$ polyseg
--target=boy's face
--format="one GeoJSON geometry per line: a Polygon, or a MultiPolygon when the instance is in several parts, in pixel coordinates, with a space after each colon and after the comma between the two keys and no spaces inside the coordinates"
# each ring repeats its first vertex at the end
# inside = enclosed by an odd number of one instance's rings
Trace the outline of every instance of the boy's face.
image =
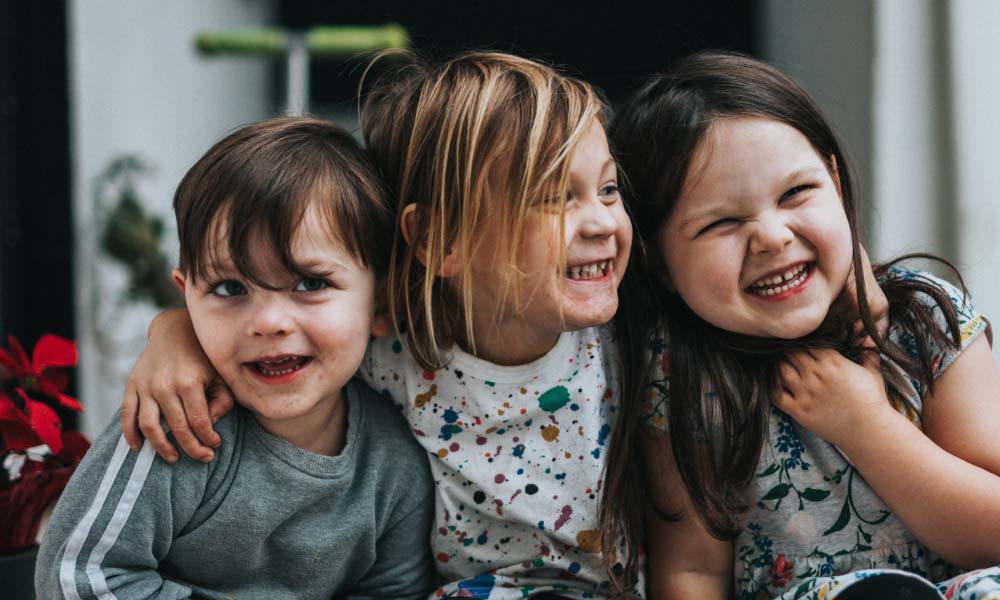
{"type": "Polygon", "coordinates": [[[372,331],[374,312],[375,277],[320,224],[324,220],[311,208],[303,219],[292,243],[292,256],[297,265],[314,275],[301,280],[283,268],[274,252],[263,242],[252,264],[271,290],[253,285],[235,269],[225,243],[226,227],[215,228],[219,233],[212,240],[220,262],[209,269],[209,278],[196,284],[191,276],[174,271],[174,279],[183,290],[196,334],[209,360],[232,390],[238,403],[251,410],[265,429],[296,444],[295,434],[315,428],[317,424],[334,424],[342,413],[342,388],[359,367],[372,331]]]}

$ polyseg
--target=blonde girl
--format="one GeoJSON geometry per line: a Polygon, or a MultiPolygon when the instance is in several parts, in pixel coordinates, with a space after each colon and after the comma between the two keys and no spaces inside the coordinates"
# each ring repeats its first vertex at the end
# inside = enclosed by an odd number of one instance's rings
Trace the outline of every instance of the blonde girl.
{"type": "Polygon", "coordinates": [[[1000,422],[1000,378],[990,352],[988,324],[961,289],[926,273],[886,265],[875,270],[888,302],[889,330],[884,336],[874,326],[862,277],[853,278],[867,341],[859,344],[852,328],[829,327],[843,320],[836,302],[855,273],[864,274],[857,222],[857,198],[842,148],[812,99],[794,81],[766,64],[735,54],[707,53],[690,57],[639,90],[616,118],[616,134],[640,232],[646,243],[668,336],[653,336],[650,345],[658,357],[648,390],[654,405],[642,443],[651,498],[646,529],[650,597],[673,598],[782,598],[1000,598],[1000,569],[961,573],[1000,562],[1000,447],[994,441],[1000,422]]]}
{"type": "MultiPolygon", "coordinates": [[[[618,289],[629,259],[633,231],[618,191],[617,170],[605,137],[606,106],[590,86],[536,62],[500,53],[470,53],[433,65],[412,56],[375,79],[362,106],[362,129],[370,150],[397,203],[398,227],[391,258],[387,303],[398,326],[397,334],[373,340],[360,373],[372,387],[391,396],[401,407],[417,439],[428,452],[436,485],[436,523],[429,539],[443,583],[434,596],[491,599],[533,597],[589,598],[610,594],[598,528],[598,507],[613,420],[620,398],[619,361],[614,331],[608,325],[618,308],[618,289]]],[[[184,312],[162,315],[151,328],[150,344],[136,368],[123,406],[123,424],[133,443],[139,444],[135,421],[155,448],[168,456],[174,451],[157,424],[161,410],[179,444],[194,455],[209,456],[196,439],[213,442],[203,390],[212,373],[187,335],[184,312]],[[190,394],[181,385],[186,379],[195,383],[190,394]]]]}

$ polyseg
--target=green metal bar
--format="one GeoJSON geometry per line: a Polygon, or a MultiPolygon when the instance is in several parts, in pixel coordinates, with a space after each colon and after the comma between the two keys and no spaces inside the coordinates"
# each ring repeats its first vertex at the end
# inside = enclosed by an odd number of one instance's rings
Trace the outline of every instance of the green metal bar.
{"type": "MultiPolygon", "coordinates": [[[[397,24],[387,24],[380,26],[327,26],[315,27],[305,32],[306,46],[311,56],[330,58],[348,58],[363,52],[394,48],[406,48],[409,44],[409,37],[406,29],[397,24]]],[[[236,54],[241,55],[281,55],[288,51],[290,33],[280,29],[259,29],[233,32],[203,32],[196,37],[196,45],[199,51],[206,55],[236,54]]]]}

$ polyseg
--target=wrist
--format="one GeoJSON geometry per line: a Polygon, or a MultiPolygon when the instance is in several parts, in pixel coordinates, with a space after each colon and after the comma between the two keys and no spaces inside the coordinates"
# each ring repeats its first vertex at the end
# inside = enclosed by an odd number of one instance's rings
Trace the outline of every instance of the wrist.
{"type": "Polygon", "coordinates": [[[887,403],[850,421],[843,431],[847,434],[836,440],[829,440],[852,457],[852,461],[857,462],[856,457],[863,457],[874,449],[875,454],[880,456],[889,440],[898,439],[900,434],[904,435],[908,434],[910,429],[917,431],[909,421],[887,403]]]}

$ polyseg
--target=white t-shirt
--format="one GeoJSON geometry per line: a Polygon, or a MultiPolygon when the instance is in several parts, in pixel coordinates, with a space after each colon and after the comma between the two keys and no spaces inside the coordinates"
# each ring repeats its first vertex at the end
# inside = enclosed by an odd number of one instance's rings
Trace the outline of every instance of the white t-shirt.
{"type": "Polygon", "coordinates": [[[597,512],[610,433],[619,401],[618,364],[609,326],[564,333],[550,352],[532,363],[510,367],[494,365],[455,348],[448,366],[435,372],[424,371],[411,356],[405,339],[387,337],[373,341],[361,371],[372,388],[390,395],[400,406],[417,440],[429,452],[436,489],[436,518],[430,541],[437,568],[448,582],[434,594],[488,599],[516,599],[546,590],[572,599],[605,595],[608,588],[600,554],[597,512]]]}

